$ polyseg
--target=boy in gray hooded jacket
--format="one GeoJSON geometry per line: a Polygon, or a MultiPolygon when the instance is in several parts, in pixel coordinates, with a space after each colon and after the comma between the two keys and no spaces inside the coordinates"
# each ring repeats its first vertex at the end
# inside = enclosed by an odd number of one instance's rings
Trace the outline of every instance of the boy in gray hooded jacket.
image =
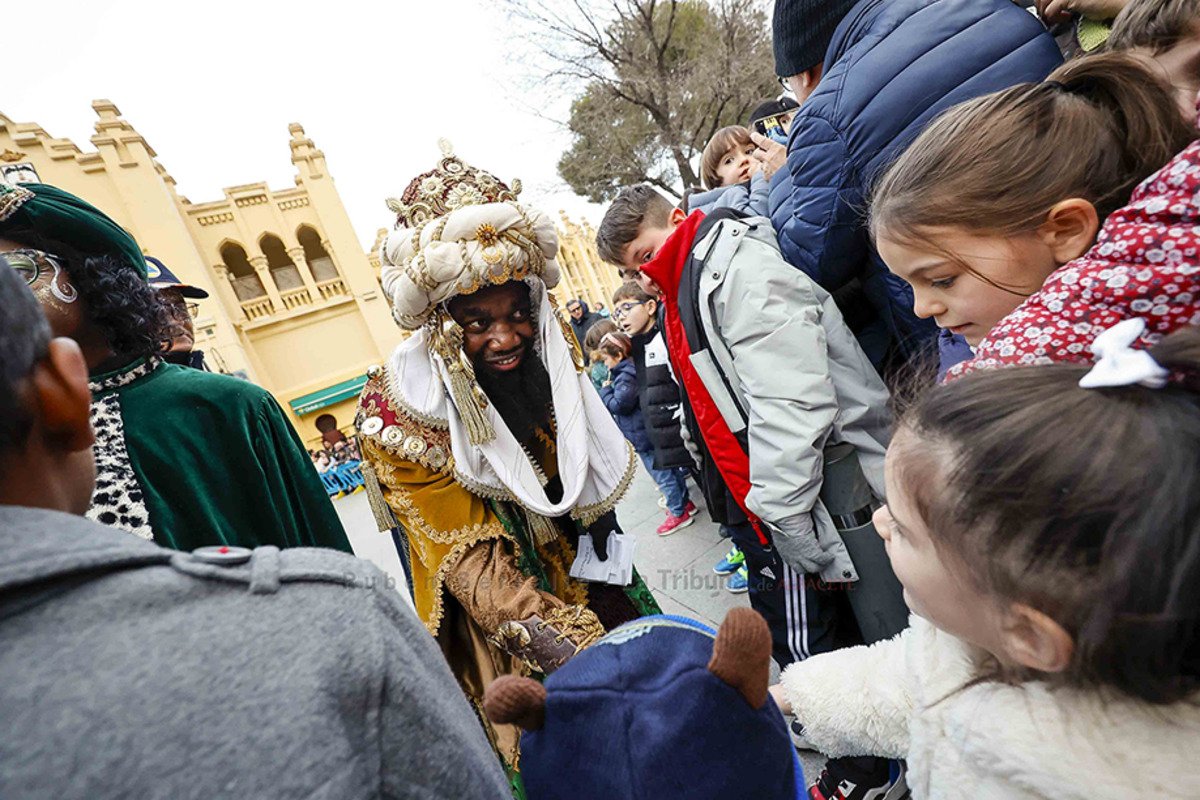
{"type": "Polygon", "coordinates": [[[511,798],[502,770],[434,643],[379,570],[366,562],[332,550],[216,547],[183,554],[84,519],[95,479],[87,367],[75,341],[52,337],[36,300],[12,266],[0,262],[0,608],[0,715],[0,798],[103,798],[152,797],[511,798]]]}
{"type": "Polygon", "coordinates": [[[686,216],[646,185],[626,188],[611,205],[596,235],[600,258],[637,274],[637,282],[665,306],[664,336],[684,397],[684,415],[690,437],[700,448],[709,513],[734,531],[734,540],[746,555],[752,604],[770,623],[781,665],[845,643],[838,615],[845,616],[847,595],[862,635],[871,641],[892,636],[905,626],[908,617],[899,586],[870,523],[870,509],[884,499],[883,462],[892,424],[887,390],[842,319],[829,293],[783,259],[769,220],[725,209],[686,216]]]}
{"type": "MultiPolygon", "coordinates": [[[[684,416],[690,439],[699,446],[705,493],[711,516],[729,527],[746,561],[751,605],[767,620],[774,644],[774,656],[781,666],[836,647],[890,638],[906,626],[908,615],[902,592],[871,521],[871,509],[884,498],[883,464],[892,424],[887,390],[843,319],[830,293],[784,260],[769,220],[724,209],[687,216],[647,185],[626,188],[611,205],[596,235],[601,259],[637,273],[637,282],[664,305],[664,338],[683,393],[684,416]]],[[[893,786],[888,761],[872,758],[829,763],[824,781],[841,775],[861,788],[878,787],[878,797],[893,786]]]]}

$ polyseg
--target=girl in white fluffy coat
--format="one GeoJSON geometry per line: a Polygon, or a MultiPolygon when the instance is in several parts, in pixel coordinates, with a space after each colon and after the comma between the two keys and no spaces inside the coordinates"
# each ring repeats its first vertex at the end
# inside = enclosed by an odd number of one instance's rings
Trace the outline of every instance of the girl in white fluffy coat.
{"type": "Polygon", "coordinates": [[[911,628],[887,642],[820,655],[789,666],[772,692],[785,712],[795,713],[813,747],[830,756],[871,755],[907,759],[913,798],[1200,798],[1200,394],[1200,329],[1174,333],[1147,353],[1122,348],[1116,357],[1104,356],[1086,383],[1108,374],[1107,388],[1080,388],[1088,366],[1057,364],[977,373],[932,391],[904,416],[887,454],[887,505],[874,519],[913,614],[911,628]]]}

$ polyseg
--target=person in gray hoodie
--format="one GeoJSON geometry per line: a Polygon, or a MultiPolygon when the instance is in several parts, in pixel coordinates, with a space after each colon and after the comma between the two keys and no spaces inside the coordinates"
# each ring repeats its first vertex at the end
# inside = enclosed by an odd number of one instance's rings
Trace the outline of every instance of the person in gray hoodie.
{"type": "Polygon", "coordinates": [[[85,519],[95,478],[87,367],[77,343],[52,337],[38,304],[16,269],[0,265],[0,614],[0,798],[328,797],[333,798],[509,798],[509,787],[478,723],[431,638],[377,568],[335,550],[213,547],[185,554],[85,519]]]}

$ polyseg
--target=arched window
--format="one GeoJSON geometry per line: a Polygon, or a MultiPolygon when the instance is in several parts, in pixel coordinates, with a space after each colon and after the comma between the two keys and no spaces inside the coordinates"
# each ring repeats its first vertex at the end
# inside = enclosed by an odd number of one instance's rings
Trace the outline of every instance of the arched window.
{"type": "Polygon", "coordinates": [[[227,242],[220,249],[221,260],[231,275],[231,284],[238,299],[244,302],[265,296],[266,292],[258,276],[249,262],[244,248],[237,243],[227,242]]]}
{"type": "Polygon", "coordinates": [[[282,241],[276,236],[268,233],[262,236],[259,241],[263,254],[267,259],[269,268],[273,279],[279,291],[284,292],[303,287],[303,280],[297,268],[287,253],[282,241]]]}
{"type": "Polygon", "coordinates": [[[312,228],[306,225],[301,225],[297,231],[297,237],[304,250],[305,256],[315,281],[321,282],[338,278],[338,273],[332,259],[322,244],[319,234],[312,228]]]}

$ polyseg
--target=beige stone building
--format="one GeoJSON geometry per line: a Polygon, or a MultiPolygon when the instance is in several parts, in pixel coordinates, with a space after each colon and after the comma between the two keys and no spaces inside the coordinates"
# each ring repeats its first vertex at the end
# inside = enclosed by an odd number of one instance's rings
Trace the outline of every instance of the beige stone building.
{"type": "Polygon", "coordinates": [[[567,218],[565,212],[560,212],[563,224],[559,230],[560,242],[559,262],[562,268],[562,277],[559,287],[555,289],[554,294],[561,304],[574,297],[580,298],[593,308],[601,301],[607,309],[612,310],[612,296],[622,281],[616,268],[600,261],[595,244],[596,232],[589,223],[576,224],[567,218]]]}
{"type": "MultiPolygon", "coordinates": [[[[98,100],[91,105],[98,117],[88,153],[69,140],[53,137],[35,123],[15,123],[0,112],[0,179],[13,183],[36,181],[55,185],[97,206],[132,233],[145,252],[162,260],[181,280],[208,290],[195,321],[196,347],[205,351],[211,368],[251,380],[273,393],[309,446],[319,444],[322,429],[332,422],[349,434],[358,393],[368,367],[383,360],[402,338],[379,285],[377,251],[364,254],[323,157],[298,123],[289,125],[291,158],[296,170],[294,187],[273,189],[261,182],[225,188],[222,199],[195,204],[177,191],[174,179],[156,159],[155,151],[109,100],[98,100]]],[[[562,304],[573,295],[608,304],[620,278],[596,257],[593,230],[564,219],[561,234],[563,284],[555,293],[562,304]]]]}

